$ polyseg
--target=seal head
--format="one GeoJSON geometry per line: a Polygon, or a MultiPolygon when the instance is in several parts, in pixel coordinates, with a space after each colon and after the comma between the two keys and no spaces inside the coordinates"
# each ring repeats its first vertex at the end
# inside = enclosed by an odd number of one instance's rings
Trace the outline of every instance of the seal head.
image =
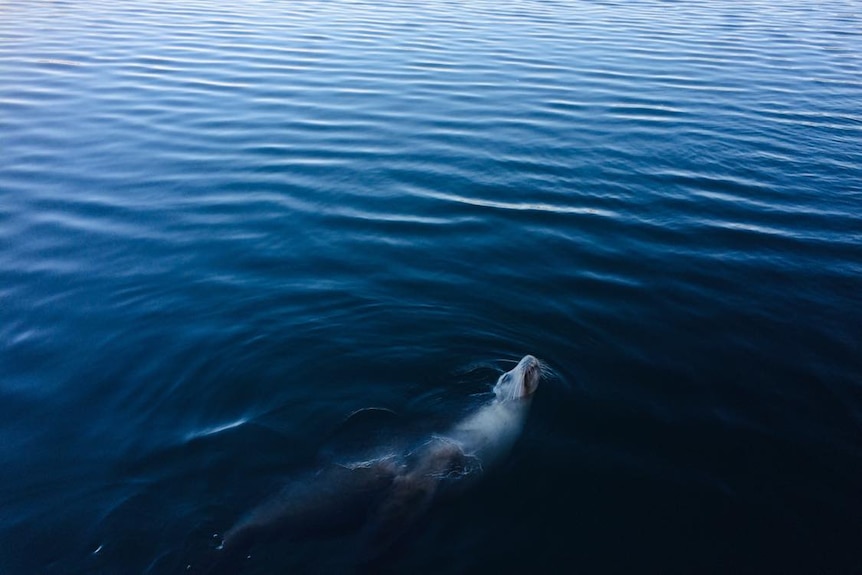
{"type": "Polygon", "coordinates": [[[530,398],[537,388],[542,375],[541,364],[538,359],[531,355],[525,355],[513,369],[500,376],[494,388],[494,392],[498,400],[504,401],[530,398]]]}

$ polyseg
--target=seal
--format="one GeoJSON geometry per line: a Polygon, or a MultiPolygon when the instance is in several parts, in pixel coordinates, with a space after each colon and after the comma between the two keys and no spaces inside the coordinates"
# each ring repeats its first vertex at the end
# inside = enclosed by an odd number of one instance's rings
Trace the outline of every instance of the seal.
{"type": "Polygon", "coordinates": [[[390,453],[371,459],[327,466],[313,474],[293,482],[280,493],[253,510],[225,533],[210,568],[203,571],[212,575],[238,572],[253,545],[276,537],[295,539],[332,536],[354,532],[358,534],[364,560],[368,561],[380,556],[430,509],[435,501],[461,492],[475,484],[484,474],[504,460],[521,434],[532,399],[543,374],[543,365],[533,355],[527,355],[513,368],[499,377],[493,389],[493,397],[443,433],[430,437],[403,453],[390,453]]]}
{"type": "Polygon", "coordinates": [[[542,376],[542,365],[533,355],[527,355],[511,370],[500,376],[494,388],[494,398],[473,412],[446,432],[430,439],[415,452],[408,455],[407,464],[394,478],[381,503],[375,510],[366,528],[365,558],[372,558],[380,555],[430,508],[434,501],[457,494],[472,486],[487,472],[504,460],[520,435],[534,394],[542,376]]]}

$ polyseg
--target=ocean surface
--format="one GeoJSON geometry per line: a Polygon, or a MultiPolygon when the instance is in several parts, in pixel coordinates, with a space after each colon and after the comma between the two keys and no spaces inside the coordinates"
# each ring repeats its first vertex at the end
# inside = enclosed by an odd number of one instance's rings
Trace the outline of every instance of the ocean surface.
{"type": "MultiPolygon", "coordinates": [[[[4,0],[0,10],[0,574],[180,574],[196,568],[230,526],[273,491],[374,440],[443,430],[485,400],[497,376],[527,352],[542,359],[551,373],[541,383],[522,435],[506,463],[464,498],[434,508],[375,569],[392,573],[862,573],[862,4],[852,0],[724,1],[418,1],[4,0]],[[368,417],[346,418],[368,406],[388,408],[368,417]]],[[[242,573],[354,573],[351,536],[330,539],[268,542],[255,548],[242,573]]]]}

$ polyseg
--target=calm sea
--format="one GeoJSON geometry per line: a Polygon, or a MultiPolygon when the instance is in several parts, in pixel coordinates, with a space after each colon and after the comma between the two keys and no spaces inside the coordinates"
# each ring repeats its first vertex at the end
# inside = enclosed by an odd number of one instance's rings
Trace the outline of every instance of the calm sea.
{"type": "MultiPolygon", "coordinates": [[[[467,497],[433,510],[381,568],[394,573],[861,573],[862,560],[862,4],[854,0],[722,1],[417,1],[4,0],[0,4],[0,568],[2,574],[179,574],[198,563],[230,525],[279,486],[369,438],[445,427],[483,400],[498,374],[527,352],[542,358],[555,373],[540,386],[526,428],[507,463],[467,497]],[[371,405],[393,410],[387,421],[343,422],[348,413],[371,405]]],[[[347,573],[352,569],[349,537],[307,542],[278,541],[256,547],[243,573],[347,573]]]]}

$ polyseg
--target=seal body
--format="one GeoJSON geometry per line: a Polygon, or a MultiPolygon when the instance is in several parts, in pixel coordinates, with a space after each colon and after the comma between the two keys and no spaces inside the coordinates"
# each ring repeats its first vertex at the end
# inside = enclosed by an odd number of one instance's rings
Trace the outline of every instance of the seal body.
{"type": "Polygon", "coordinates": [[[221,545],[204,558],[193,572],[209,575],[234,575],[241,572],[244,562],[255,545],[277,539],[302,540],[340,536],[360,530],[367,522],[370,514],[392,488],[394,480],[398,475],[397,465],[392,459],[379,459],[364,465],[329,465],[312,474],[294,479],[278,493],[264,501],[241,519],[224,534],[221,545]]]}
{"type": "Polygon", "coordinates": [[[529,409],[532,398],[541,377],[541,363],[534,357],[528,354],[513,369],[501,375],[494,389],[495,399],[477,410],[453,428],[450,435],[454,441],[461,445],[464,452],[479,459],[484,466],[494,465],[508,453],[521,432],[529,409]]]}
{"type": "Polygon", "coordinates": [[[390,454],[371,460],[327,467],[301,481],[294,482],[279,494],[255,509],[226,532],[209,573],[236,573],[254,544],[277,537],[297,539],[334,535],[359,531],[365,561],[382,554],[441,497],[458,493],[474,484],[488,470],[504,459],[521,433],[532,398],[541,377],[541,363],[534,357],[528,354],[511,370],[501,375],[494,387],[494,397],[443,433],[431,437],[405,453],[390,454]]]}
{"type": "Polygon", "coordinates": [[[494,388],[494,398],[473,412],[446,432],[433,437],[411,455],[403,471],[394,478],[392,485],[367,527],[366,556],[373,557],[381,554],[419,518],[423,515],[437,498],[459,493],[477,482],[485,472],[500,463],[510,451],[522,431],[532,398],[542,374],[541,363],[533,356],[527,355],[511,370],[500,376],[494,388]]]}

